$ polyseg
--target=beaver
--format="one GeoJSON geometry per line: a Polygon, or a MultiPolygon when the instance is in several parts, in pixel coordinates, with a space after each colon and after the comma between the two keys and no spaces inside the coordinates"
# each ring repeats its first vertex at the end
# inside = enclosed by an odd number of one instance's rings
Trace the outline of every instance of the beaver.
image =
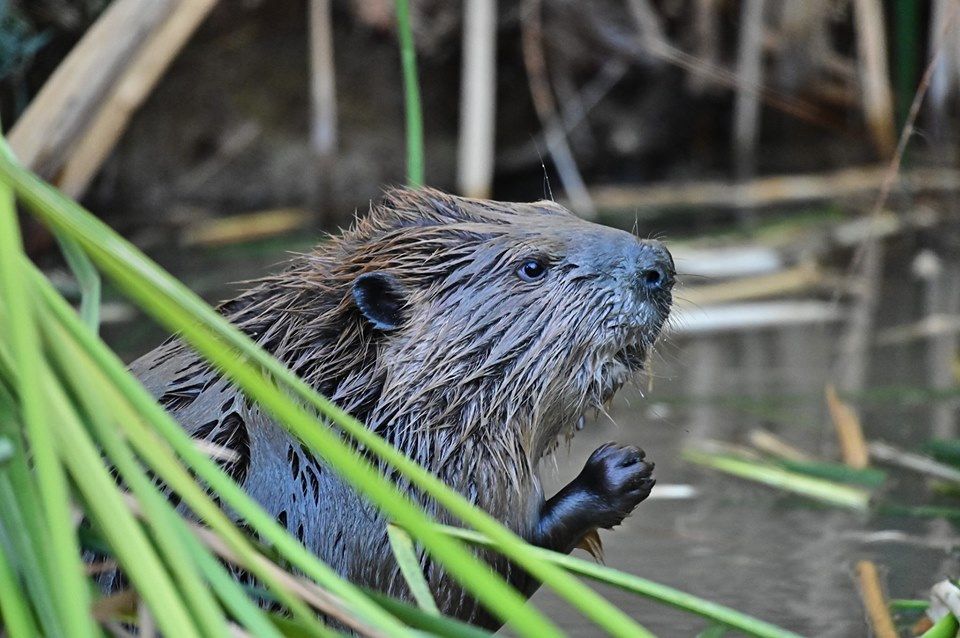
{"type": "MultiPolygon", "coordinates": [[[[651,492],[654,466],[637,447],[606,444],[590,455],[580,475],[550,499],[544,499],[537,464],[584,424],[585,415],[604,406],[621,386],[641,369],[670,311],[674,271],[671,255],[661,243],[581,220],[553,201],[519,204],[461,198],[430,189],[390,191],[349,229],[322,242],[312,253],[300,256],[279,274],[262,279],[219,309],[228,319],[324,395],[534,545],[569,553],[596,529],[617,526],[651,492]]],[[[311,551],[352,582],[402,598],[410,596],[386,541],[386,522],[377,510],[184,344],[175,337],[133,363],[130,369],[192,436],[234,450],[223,469],[311,551]]],[[[492,629],[501,624],[427,560],[425,572],[441,612],[492,629]]],[[[487,558],[529,597],[538,585],[502,559],[487,558]]],[[[413,495],[441,520],[448,518],[426,499],[413,495]]]]}

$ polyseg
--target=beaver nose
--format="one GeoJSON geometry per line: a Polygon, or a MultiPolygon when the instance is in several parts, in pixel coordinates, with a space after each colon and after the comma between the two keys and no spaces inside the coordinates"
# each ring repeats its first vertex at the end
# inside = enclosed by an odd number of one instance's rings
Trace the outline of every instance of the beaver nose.
{"type": "Polygon", "coordinates": [[[667,291],[671,290],[675,282],[675,275],[672,257],[665,247],[657,241],[644,246],[640,260],[639,277],[640,285],[650,292],[667,291]]]}
{"type": "Polygon", "coordinates": [[[641,272],[640,275],[643,286],[652,291],[663,290],[669,290],[673,285],[673,278],[663,266],[654,266],[641,272]]]}

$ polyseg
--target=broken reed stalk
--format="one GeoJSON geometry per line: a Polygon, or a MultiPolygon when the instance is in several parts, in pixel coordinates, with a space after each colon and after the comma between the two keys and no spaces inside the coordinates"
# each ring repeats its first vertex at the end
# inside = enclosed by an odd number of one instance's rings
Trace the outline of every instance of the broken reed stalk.
{"type": "Polygon", "coordinates": [[[496,88],[496,58],[497,4],[495,0],[466,0],[464,7],[463,59],[461,91],[459,144],[457,165],[458,173],[457,178],[459,191],[468,197],[487,198],[491,196],[494,162],[496,88]]]}
{"type": "MultiPolygon", "coordinates": [[[[595,186],[590,189],[592,199],[600,210],[629,210],[632,219],[636,209],[701,208],[715,210],[737,206],[748,206],[758,208],[866,196],[882,187],[888,177],[889,165],[883,166],[872,165],[848,168],[825,173],[793,174],[765,176],[735,184],[727,180],[675,181],[640,186],[632,185],[607,185],[595,186]]],[[[894,175],[898,192],[909,194],[932,191],[954,192],[960,189],[960,174],[955,169],[921,168],[908,171],[901,175],[894,175]]]]}
{"type": "Polygon", "coordinates": [[[754,173],[755,153],[759,129],[760,97],[758,92],[748,88],[762,85],[763,33],[764,0],[746,0],[742,4],[740,25],[742,25],[738,49],[737,72],[741,82],[737,88],[734,115],[734,155],[736,176],[738,180],[750,177],[754,173]]]}
{"type": "MultiPolygon", "coordinates": [[[[858,270],[863,281],[863,296],[855,308],[856,313],[844,338],[845,359],[854,358],[853,364],[844,369],[844,384],[847,390],[860,390],[865,372],[866,340],[872,332],[873,312],[878,292],[882,247],[878,233],[871,232],[863,238],[848,266],[847,280],[852,279],[858,270]]],[[[918,87],[892,157],[889,162],[872,210],[866,217],[872,224],[879,219],[899,172],[905,150],[913,131],[913,127],[939,61],[943,55],[944,46],[940,46],[934,53],[918,87]]],[[[862,14],[863,10],[874,11],[877,7],[871,7],[869,0],[858,0],[857,14],[862,14]]],[[[943,24],[943,33],[951,26],[957,13],[955,7],[943,24]]],[[[849,289],[848,285],[840,285],[834,295],[833,304],[838,306],[843,289],[849,289]]]]}
{"type": "Polygon", "coordinates": [[[826,400],[837,434],[843,462],[851,467],[858,469],[866,469],[869,464],[869,451],[863,433],[859,418],[853,409],[839,399],[836,389],[831,383],[826,386],[826,400]]]}
{"type": "Polygon", "coordinates": [[[882,3],[878,0],[854,0],[853,22],[856,33],[858,57],[858,67],[862,94],[863,110],[875,145],[881,157],[890,157],[895,149],[895,140],[893,98],[888,78],[887,59],[887,51],[882,3]]]}
{"type": "Polygon", "coordinates": [[[76,198],[83,194],[127,128],[133,115],[149,96],[171,63],[216,4],[216,0],[181,0],[163,22],[158,25],[155,32],[148,35],[107,94],[69,152],[68,157],[54,183],[68,195],[76,198]]]}
{"type": "Polygon", "coordinates": [[[305,228],[310,221],[310,212],[299,208],[278,208],[223,217],[203,219],[186,227],[180,238],[182,243],[186,245],[220,246],[252,241],[281,235],[305,228]]]}
{"type": "Polygon", "coordinates": [[[335,152],[337,141],[337,112],[331,0],[310,0],[309,7],[310,78],[311,90],[311,146],[319,158],[329,158],[335,152]]]}
{"type": "Polygon", "coordinates": [[[171,0],[117,0],[110,4],[57,68],[10,131],[9,142],[20,162],[48,179],[59,173],[73,145],[88,126],[119,76],[141,48],[146,37],[161,27],[176,4],[171,0]]]}
{"type": "Polygon", "coordinates": [[[856,565],[856,571],[860,587],[860,594],[875,638],[899,638],[890,614],[888,605],[881,584],[877,568],[873,562],[868,560],[860,560],[856,565]]]}

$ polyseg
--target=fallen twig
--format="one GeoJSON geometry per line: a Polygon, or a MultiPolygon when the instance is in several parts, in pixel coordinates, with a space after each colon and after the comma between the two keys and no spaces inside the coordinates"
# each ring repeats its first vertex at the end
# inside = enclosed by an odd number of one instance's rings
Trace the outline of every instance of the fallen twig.
{"type": "Polygon", "coordinates": [[[861,560],[855,565],[860,587],[860,593],[875,638],[897,638],[898,634],[893,623],[881,584],[877,568],[871,560],[861,560]]]}
{"type": "Polygon", "coordinates": [[[839,399],[835,387],[830,383],[826,388],[826,401],[838,436],[843,462],[853,468],[864,469],[869,465],[869,452],[863,434],[859,418],[852,408],[839,399]]]}

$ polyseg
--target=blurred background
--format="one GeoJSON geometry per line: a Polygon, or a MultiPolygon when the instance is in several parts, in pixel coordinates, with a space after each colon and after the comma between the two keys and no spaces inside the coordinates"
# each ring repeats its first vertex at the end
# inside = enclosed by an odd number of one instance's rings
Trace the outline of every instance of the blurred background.
{"type": "MultiPolygon", "coordinates": [[[[960,0],[523,0],[519,2],[410,0],[423,118],[425,184],[465,195],[517,200],[557,199],[585,218],[667,240],[682,278],[671,328],[652,360],[650,378],[627,390],[544,469],[554,486],[570,479],[600,441],[640,444],[657,463],[658,487],[620,531],[604,534],[608,564],[731,606],[813,636],[861,636],[870,631],[862,594],[869,560],[891,599],[922,599],[933,582],[957,574],[958,442],[960,295],[960,145],[960,0]],[[815,480],[824,493],[803,492],[803,478],[815,480]]],[[[0,0],[0,116],[18,159],[80,201],[212,302],[230,297],[248,279],[276,270],[290,252],[303,251],[362,212],[384,187],[407,181],[404,90],[394,2],[385,0],[0,0]]],[[[129,361],[165,336],[108,289],[102,334],[129,361]]],[[[694,617],[622,597],[628,611],[661,636],[695,635],[705,625],[694,617]]],[[[50,236],[35,226],[27,232],[28,249],[66,292],[75,291],[50,236]]],[[[545,594],[537,599],[577,636],[577,617],[545,594]]],[[[918,616],[894,604],[898,632],[909,633],[918,616]]]]}

